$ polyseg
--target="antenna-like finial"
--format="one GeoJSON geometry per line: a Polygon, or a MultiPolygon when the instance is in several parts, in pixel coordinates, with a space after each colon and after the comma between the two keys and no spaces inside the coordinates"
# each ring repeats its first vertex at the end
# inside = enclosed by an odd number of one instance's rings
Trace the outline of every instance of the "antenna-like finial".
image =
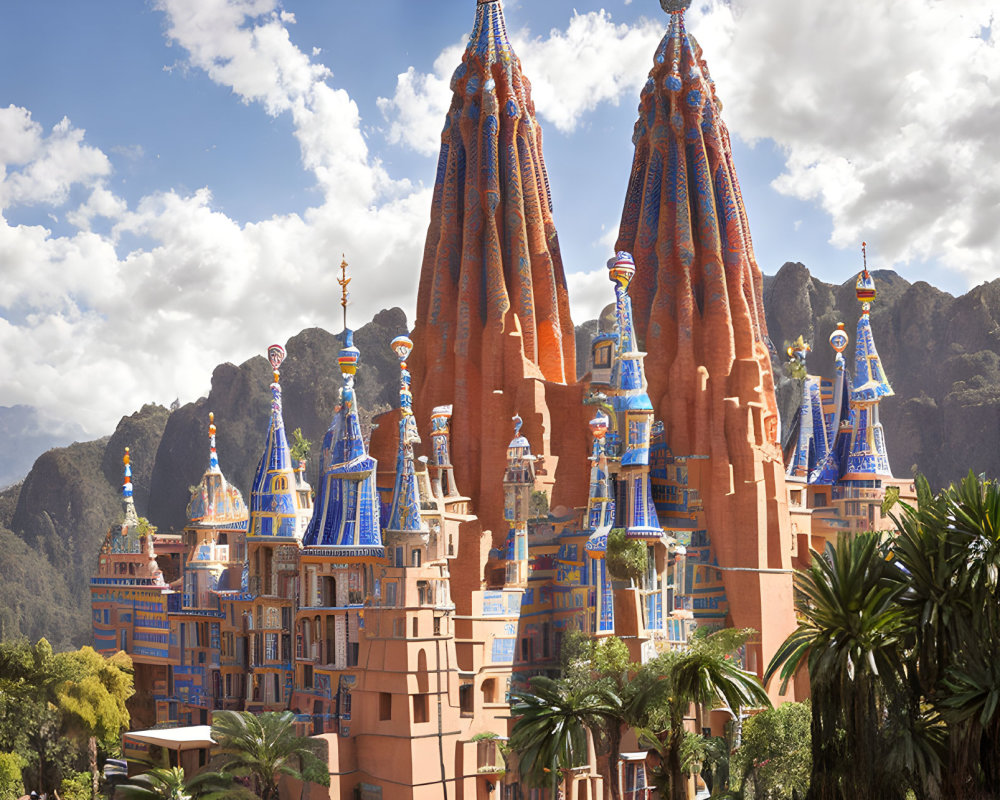
{"type": "Polygon", "coordinates": [[[133,490],[131,480],[130,453],[130,448],[126,447],[124,451],[123,461],[124,475],[122,490],[123,498],[128,499],[132,497],[133,490]]]}
{"type": "Polygon", "coordinates": [[[872,303],[876,296],[876,287],[867,267],[866,242],[862,242],[863,264],[863,271],[858,277],[856,283],[856,294],[857,298],[862,304],[862,309],[864,314],[868,314],[872,303]]]}
{"type": "Polygon", "coordinates": [[[523,421],[520,415],[516,414],[511,418],[514,423],[515,433],[515,437],[519,436],[522,427],[523,421]]]}
{"type": "Polygon", "coordinates": [[[347,308],[349,299],[348,285],[352,279],[347,277],[346,272],[348,265],[346,261],[346,255],[342,253],[342,261],[340,266],[342,275],[337,281],[342,289],[342,294],[341,303],[343,310],[343,326],[346,331],[347,328],[347,308]]]}
{"type": "Polygon", "coordinates": [[[214,412],[209,412],[209,419],[210,459],[210,469],[217,469],[219,465],[216,447],[216,426],[214,422],[214,412]]]}

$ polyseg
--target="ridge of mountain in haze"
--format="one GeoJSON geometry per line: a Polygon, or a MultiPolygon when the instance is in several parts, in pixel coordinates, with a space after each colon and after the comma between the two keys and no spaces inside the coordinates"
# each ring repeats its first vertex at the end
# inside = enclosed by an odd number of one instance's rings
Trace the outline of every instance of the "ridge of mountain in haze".
{"type": "MultiPolygon", "coordinates": [[[[0,492],[0,636],[46,636],[58,650],[90,641],[89,581],[105,532],[121,515],[122,452],[131,447],[136,510],[163,530],[183,528],[190,487],[198,483],[208,463],[208,412],[216,413],[220,467],[247,498],[268,425],[270,368],[262,354],[237,366],[226,363],[213,370],[210,395],[171,411],[152,404],[122,419],[111,437],[52,450],[39,457],[23,482],[0,492]]],[[[891,271],[873,271],[878,293],[871,315],[876,343],[896,396],[882,400],[881,415],[894,474],[907,477],[915,464],[937,488],[961,477],[970,470],[1000,476],[1000,282],[986,283],[957,298],[921,282],[911,284],[891,271]]],[[[854,293],[854,277],[837,287],[815,279],[801,263],[787,263],[773,276],[765,277],[764,301],[770,335],[778,353],[774,358],[782,420],[790,422],[799,402],[799,384],[782,373],[784,343],[802,334],[813,347],[808,364],[810,373],[833,376],[833,352],[826,339],[840,321],[853,339],[860,308],[854,293]]],[[[281,377],[286,430],[300,429],[313,444],[306,476],[315,484],[321,440],[330,422],[342,383],[337,363],[341,337],[313,327],[289,339],[281,377]]],[[[365,422],[397,405],[399,365],[388,343],[409,328],[403,310],[384,310],[354,334],[362,358],[356,385],[365,422]]],[[[585,368],[596,320],[577,326],[577,362],[585,368]]],[[[853,342],[846,352],[853,373],[853,342]]]]}

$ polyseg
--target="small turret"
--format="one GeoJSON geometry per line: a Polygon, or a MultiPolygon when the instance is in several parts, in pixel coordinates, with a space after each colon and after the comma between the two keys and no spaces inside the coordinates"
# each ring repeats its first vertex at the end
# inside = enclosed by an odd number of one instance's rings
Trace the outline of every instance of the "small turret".
{"type": "Polygon", "coordinates": [[[345,329],[343,346],[338,357],[343,383],[340,402],[323,442],[320,483],[312,517],[302,543],[311,548],[324,548],[323,555],[356,562],[384,557],[380,526],[380,505],[375,486],[376,461],[367,452],[358,417],[354,384],[360,353],[353,343],[353,331],[345,329]]]}
{"type": "Polygon", "coordinates": [[[309,504],[300,500],[300,489],[294,471],[283,420],[279,369],[286,356],[284,348],[276,344],[268,348],[268,358],[273,370],[273,380],[270,386],[272,400],[270,420],[264,448],[253,482],[250,501],[251,521],[248,539],[269,538],[300,540],[309,517],[309,504]]]}
{"type": "Polygon", "coordinates": [[[620,250],[608,263],[609,277],[615,286],[617,328],[618,338],[609,394],[614,414],[615,443],[620,464],[619,481],[625,483],[627,502],[624,510],[624,525],[630,538],[657,538],[662,534],[652,497],[649,475],[649,458],[653,408],[648,395],[644,364],[645,354],[637,350],[631,299],[627,290],[636,272],[634,261],[629,253],[620,250]]]}
{"type": "Polygon", "coordinates": [[[247,507],[239,490],[227,481],[220,467],[216,446],[216,426],[214,420],[214,413],[209,412],[209,464],[200,482],[193,491],[187,509],[188,527],[199,528],[245,528],[249,516],[247,507]]]}
{"type": "Polygon", "coordinates": [[[851,408],[854,414],[854,429],[844,478],[864,480],[876,476],[891,477],[883,430],[879,420],[879,403],[882,398],[892,396],[894,393],[887,379],[875,346],[870,320],[871,305],[876,296],[875,284],[867,269],[866,256],[866,243],[862,243],[864,267],[856,282],[856,295],[862,306],[862,313],[858,321],[855,362],[855,376],[850,398],[851,408]]]}
{"type": "Polygon", "coordinates": [[[611,583],[607,572],[605,558],[609,533],[613,525],[615,503],[611,497],[605,449],[605,436],[608,430],[609,419],[601,410],[588,424],[594,441],[591,458],[591,475],[587,517],[590,534],[584,548],[589,558],[590,584],[596,588],[595,634],[614,634],[614,607],[611,583]]]}
{"type": "Polygon", "coordinates": [[[506,584],[522,586],[527,582],[528,546],[528,521],[531,516],[531,500],[535,479],[535,457],[531,452],[530,442],[521,434],[522,418],[516,414],[513,418],[515,434],[507,449],[507,467],[504,475],[505,517],[508,527],[505,550],[507,563],[506,574],[506,584]]]}
{"type": "Polygon", "coordinates": [[[406,359],[414,346],[408,336],[399,336],[391,341],[391,348],[400,359],[400,406],[399,437],[396,466],[396,476],[389,518],[385,529],[395,531],[416,531],[427,530],[420,516],[420,498],[414,461],[413,445],[420,441],[412,409],[412,395],[410,389],[411,376],[407,368],[406,359]]]}

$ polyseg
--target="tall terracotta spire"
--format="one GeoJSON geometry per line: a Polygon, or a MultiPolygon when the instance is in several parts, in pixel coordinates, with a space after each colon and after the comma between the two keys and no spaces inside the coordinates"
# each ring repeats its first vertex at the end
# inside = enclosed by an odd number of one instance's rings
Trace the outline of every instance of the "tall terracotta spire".
{"type": "MultiPolygon", "coordinates": [[[[703,420],[698,420],[698,368],[704,366],[712,378],[728,377],[736,360],[755,359],[761,368],[763,384],[760,398],[765,404],[766,440],[777,443],[778,431],[762,301],[762,277],[754,256],[746,212],[741,198],[728,132],[700,46],[686,33],[683,10],[688,0],[660,0],[670,15],[668,31],[655,53],[654,64],[642,93],[633,138],[635,154],[616,247],[633,253],[638,269],[631,291],[640,346],[649,353],[646,360],[651,396],[658,415],[665,422],[674,452],[704,451],[711,435],[703,420]]],[[[714,402],[717,411],[726,391],[720,386],[714,402]]]]}
{"type": "MultiPolygon", "coordinates": [[[[642,93],[633,138],[635,152],[616,249],[632,252],[637,270],[630,288],[639,348],[644,351],[650,401],[665,426],[666,442],[673,457],[686,457],[692,486],[703,503],[704,538],[720,571],[730,624],[760,630],[761,639],[748,655],[751,667],[760,670],[794,624],[790,574],[791,538],[773,384],[762,300],[762,277],[755,260],[747,219],[735,171],[729,137],[701,49],[685,30],[684,12],[691,0],[660,0],[670,19],[642,93]]],[[[675,524],[665,507],[659,520],[669,527],[675,524]]]]}
{"type": "MultiPolygon", "coordinates": [[[[529,83],[509,42],[500,2],[476,2],[474,27],[460,65],[452,77],[453,100],[444,125],[431,215],[421,272],[412,360],[415,403],[423,428],[430,408],[453,403],[455,410],[452,452],[458,485],[478,502],[483,487],[499,482],[502,471],[487,475],[489,461],[502,459],[503,442],[485,442],[478,425],[491,426],[514,413],[516,387],[525,378],[541,378],[559,385],[576,379],[574,334],[542,150],[542,134],[534,112],[529,83]],[[502,391],[504,400],[492,397],[502,391]]],[[[523,411],[530,436],[532,419],[523,411]]]]}

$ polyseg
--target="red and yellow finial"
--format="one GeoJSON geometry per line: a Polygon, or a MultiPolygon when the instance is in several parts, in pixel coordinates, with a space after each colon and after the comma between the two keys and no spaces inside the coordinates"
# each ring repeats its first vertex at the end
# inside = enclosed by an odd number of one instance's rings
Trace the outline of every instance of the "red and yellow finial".
{"type": "Polygon", "coordinates": [[[863,271],[858,277],[856,284],[856,295],[858,300],[862,303],[863,313],[867,314],[869,312],[871,303],[876,297],[876,288],[873,280],[867,268],[866,242],[862,242],[863,264],[863,271]]]}
{"type": "Polygon", "coordinates": [[[123,462],[124,479],[122,489],[123,498],[127,500],[132,497],[131,468],[130,465],[130,450],[127,446],[124,451],[123,462]]]}
{"type": "Polygon", "coordinates": [[[343,320],[344,328],[346,331],[347,325],[346,315],[349,298],[348,285],[352,279],[346,276],[346,270],[348,266],[345,254],[342,254],[342,261],[340,265],[342,275],[337,281],[342,289],[342,294],[341,303],[343,310],[343,320]]]}

